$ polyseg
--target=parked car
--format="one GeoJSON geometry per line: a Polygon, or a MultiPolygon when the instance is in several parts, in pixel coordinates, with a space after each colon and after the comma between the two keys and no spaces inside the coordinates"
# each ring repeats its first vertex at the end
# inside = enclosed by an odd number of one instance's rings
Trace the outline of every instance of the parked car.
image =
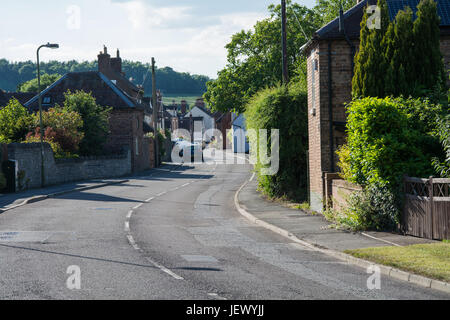
{"type": "Polygon", "coordinates": [[[192,143],[188,141],[181,139],[176,139],[178,140],[173,140],[174,144],[174,148],[175,150],[175,147],[178,152],[179,157],[183,159],[185,152],[191,154],[191,162],[195,162],[195,156],[197,155],[201,155],[202,162],[204,161],[203,150],[203,148],[201,144],[196,142],[192,143]]]}

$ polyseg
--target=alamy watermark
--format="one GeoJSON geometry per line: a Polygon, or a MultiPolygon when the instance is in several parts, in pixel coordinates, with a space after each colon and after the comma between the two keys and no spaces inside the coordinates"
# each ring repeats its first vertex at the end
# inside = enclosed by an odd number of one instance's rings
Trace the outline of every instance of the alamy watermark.
{"type": "Polygon", "coordinates": [[[372,5],[367,7],[366,11],[369,15],[367,22],[367,28],[371,30],[376,29],[378,30],[381,29],[381,10],[379,6],[375,5],[372,5]]]}
{"type": "Polygon", "coordinates": [[[75,265],[70,265],[67,269],[66,273],[70,275],[66,281],[66,287],[70,290],[80,290],[81,288],[81,270],[79,266],[75,265]]]}
{"type": "Polygon", "coordinates": [[[367,268],[367,273],[371,275],[369,277],[367,280],[367,288],[370,290],[381,290],[381,268],[375,265],[372,265],[367,268]]]}

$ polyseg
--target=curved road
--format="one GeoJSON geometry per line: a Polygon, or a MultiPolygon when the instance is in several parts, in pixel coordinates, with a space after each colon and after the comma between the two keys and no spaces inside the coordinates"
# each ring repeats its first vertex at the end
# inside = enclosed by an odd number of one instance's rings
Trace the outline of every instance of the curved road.
{"type": "Polygon", "coordinates": [[[253,299],[448,299],[449,295],[382,276],[381,290],[368,290],[366,284],[369,275],[362,269],[346,265],[335,259],[293,243],[267,230],[251,224],[236,211],[233,200],[235,192],[250,175],[250,167],[245,165],[211,165],[202,164],[194,167],[184,166],[176,170],[160,169],[151,175],[131,178],[130,183],[70,194],[21,207],[0,215],[0,299],[253,299]],[[81,289],[69,290],[66,283],[70,275],[66,270],[71,266],[77,266],[81,272],[81,289]]]}

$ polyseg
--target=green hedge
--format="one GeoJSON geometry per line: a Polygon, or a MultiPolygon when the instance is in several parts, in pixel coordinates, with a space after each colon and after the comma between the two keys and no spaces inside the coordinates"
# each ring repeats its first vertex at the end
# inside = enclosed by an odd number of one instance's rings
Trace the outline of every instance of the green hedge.
{"type": "MultiPolygon", "coordinates": [[[[268,129],[280,129],[280,145],[279,158],[280,166],[277,174],[270,176],[262,175],[261,170],[262,166],[258,163],[255,167],[258,174],[258,181],[260,190],[269,197],[282,197],[296,201],[302,201],[306,199],[307,189],[307,159],[308,137],[307,92],[304,87],[298,84],[287,86],[279,86],[263,90],[256,94],[246,107],[245,115],[248,129],[268,129]]],[[[268,151],[271,144],[269,130],[268,135],[268,151]]],[[[251,141],[253,146],[255,141],[251,141]]]]}
{"type": "Polygon", "coordinates": [[[437,124],[436,118],[448,112],[447,106],[435,105],[424,99],[383,98],[368,98],[354,100],[348,107],[348,120],[347,124],[348,142],[338,151],[341,174],[345,180],[364,186],[364,190],[353,194],[348,200],[349,207],[339,216],[341,224],[354,229],[374,229],[378,230],[395,229],[398,222],[402,205],[401,182],[404,175],[423,177],[427,177],[435,173],[432,163],[434,157],[442,157],[443,151],[436,134],[437,124]]]}
{"type": "Polygon", "coordinates": [[[426,177],[434,173],[431,161],[433,157],[442,153],[438,138],[432,134],[436,126],[436,117],[444,111],[442,106],[430,104],[428,101],[397,98],[386,98],[382,99],[370,97],[353,101],[348,108],[348,121],[347,125],[348,137],[348,144],[341,149],[338,153],[340,157],[340,166],[343,171],[343,175],[346,180],[362,185],[377,184],[390,186],[394,188],[399,186],[403,175],[426,177]]]}

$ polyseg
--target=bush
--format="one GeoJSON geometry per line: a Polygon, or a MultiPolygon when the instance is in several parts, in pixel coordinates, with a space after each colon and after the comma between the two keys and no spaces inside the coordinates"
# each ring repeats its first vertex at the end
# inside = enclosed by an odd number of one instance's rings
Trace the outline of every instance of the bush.
{"type": "Polygon", "coordinates": [[[432,158],[442,154],[442,149],[436,136],[436,119],[448,112],[445,106],[430,103],[427,99],[379,98],[366,98],[352,101],[348,109],[348,143],[338,150],[339,162],[342,177],[346,180],[364,186],[364,191],[355,193],[348,199],[349,207],[339,216],[334,216],[339,223],[355,229],[394,229],[398,222],[401,205],[401,182],[403,175],[418,176],[428,176],[433,174],[432,158]]]}
{"type": "MultiPolygon", "coordinates": [[[[50,144],[52,150],[56,159],[67,158],[71,158],[78,157],[78,155],[65,151],[57,141],[55,141],[56,133],[52,128],[48,127],[44,134],[43,141],[50,144]]],[[[30,132],[26,138],[25,143],[41,143],[40,134],[40,129],[39,127],[35,129],[34,134],[30,132]]]]}
{"type": "MultiPolygon", "coordinates": [[[[279,86],[260,91],[250,102],[246,107],[245,115],[248,129],[268,129],[268,147],[269,153],[271,148],[270,129],[279,129],[280,137],[279,162],[280,166],[278,172],[274,175],[263,175],[261,171],[263,167],[260,161],[255,166],[258,176],[259,189],[269,197],[284,197],[299,202],[306,200],[307,184],[307,160],[308,138],[307,91],[300,84],[294,84],[290,86],[279,86]]],[[[250,137],[252,145],[256,146],[256,137],[250,137]]]]}
{"type": "Polygon", "coordinates": [[[104,151],[104,146],[107,140],[109,132],[109,115],[112,108],[98,105],[94,97],[89,93],[82,91],[77,91],[73,93],[69,90],[65,95],[64,108],[70,111],[80,114],[83,122],[81,131],[84,133],[84,137],[80,144],[80,153],[83,155],[101,155],[104,151]]]}
{"type": "Polygon", "coordinates": [[[32,126],[32,116],[28,112],[25,107],[20,104],[19,101],[14,98],[9,101],[9,102],[4,108],[0,109],[0,143],[8,143],[19,142],[24,140],[26,135],[30,130],[32,126]]]}
{"type": "Polygon", "coordinates": [[[436,172],[440,177],[446,178],[450,178],[450,115],[446,115],[448,116],[442,118],[438,120],[437,136],[439,137],[442,144],[443,149],[445,153],[445,157],[442,162],[438,157],[433,158],[432,162],[436,172]]]}
{"type": "Polygon", "coordinates": [[[352,229],[387,230],[394,230],[399,222],[400,212],[398,208],[400,207],[398,196],[389,187],[373,184],[368,186],[362,191],[355,192],[349,196],[348,203],[348,208],[346,211],[346,216],[351,217],[353,221],[351,225],[352,229]]]}
{"type": "MultiPolygon", "coordinates": [[[[42,113],[43,126],[45,129],[45,137],[47,141],[51,141],[57,143],[64,153],[74,155],[78,153],[80,143],[84,137],[83,133],[78,131],[83,127],[83,121],[80,114],[74,111],[70,111],[66,108],[57,107],[52,108],[47,111],[42,113]]],[[[34,123],[36,130],[35,135],[39,138],[39,115],[38,113],[34,115],[34,123]]]]}
{"type": "MultiPolygon", "coordinates": [[[[372,184],[397,188],[400,184],[403,175],[418,176],[428,176],[432,174],[431,159],[436,150],[432,146],[436,144],[436,138],[426,131],[432,127],[430,123],[420,119],[421,113],[415,108],[417,100],[410,100],[387,98],[383,99],[375,98],[364,98],[352,102],[348,108],[348,146],[339,151],[340,161],[340,166],[344,171],[344,175],[347,180],[364,186],[372,184]]],[[[438,107],[429,106],[425,101],[419,106],[426,107],[424,113],[428,112],[438,114],[438,107]]],[[[433,115],[426,115],[432,119],[433,115]]]]}

